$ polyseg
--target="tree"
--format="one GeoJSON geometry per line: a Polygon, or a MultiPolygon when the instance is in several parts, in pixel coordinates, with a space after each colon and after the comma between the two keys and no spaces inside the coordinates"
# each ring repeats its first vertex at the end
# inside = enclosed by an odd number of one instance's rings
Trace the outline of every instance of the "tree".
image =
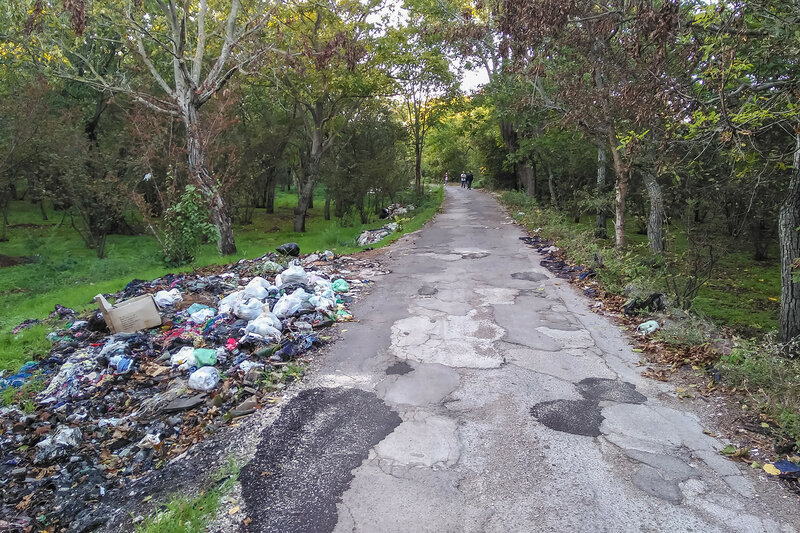
{"type": "MultiPolygon", "coordinates": [[[[116,2],[89,4],[88,8],[83,2],[72,2],[69,17],[77,38],[71,47],[62,40],[66,61],[56,63],[62,75],[91,85],[109,94],[125,94],[150,110],[180,118],[184,128],[189,179],[200,190],[208,205],[211,220],[219,232],[218,247],[221,254],[233,254],[236,250],[230,213],[223,194],[223,184],[210,172],[207,157],[210,139],[209,133],[200,116],[200,109],[223,89],[233,76],[250,66],[268,50],[267,46],[256,48],[252,46],[252,36],[262,28],[270,16],[271,3],[266,0],[248,2],[245,10],[240,0],[219,1],[207,0],[183,3],[172,0],[155,0],[148,2],[133,0],[120,0],[116,2]],[[123,63],[116,77],[97,68],[95,54],[82,51],[81,47],[94,42],[94,34],[100,33],[107,39],[116,39],[138,60],[123,63]]],[[[55,42],[64,37],[58,35],[55,42]]]]}

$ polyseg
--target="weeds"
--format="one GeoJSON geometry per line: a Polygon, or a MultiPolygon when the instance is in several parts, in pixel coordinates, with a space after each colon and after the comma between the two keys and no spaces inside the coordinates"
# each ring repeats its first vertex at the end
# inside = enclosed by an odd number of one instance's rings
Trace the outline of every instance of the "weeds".
{"type": "Polygon", "coordinates": [[[793,360],[782,357],[780,353],[780,345],[776,342],[774,334],[770,334],[761,343],[743,342],[729,356],[723,356],[717,366],[725,381],[745,393],[749,402],[759,406],[762,412],[774,420],[796,445],[800,448],[800,360],[793,360]]]}
{"type": "Polygon", "coordinates": [[[237,480],[240,468],[231,457],[226,465],[221,469],[213,479],[211,488],[198,496],[193,498],[180,494],[172,496],[167,503],[161,505],[161,510],[156,514],[148,518],[134,530],[138,533],[199,533],[205,531],[207,523],[215,517],[219,508],[222,498],[233,486],[237,480]]]}

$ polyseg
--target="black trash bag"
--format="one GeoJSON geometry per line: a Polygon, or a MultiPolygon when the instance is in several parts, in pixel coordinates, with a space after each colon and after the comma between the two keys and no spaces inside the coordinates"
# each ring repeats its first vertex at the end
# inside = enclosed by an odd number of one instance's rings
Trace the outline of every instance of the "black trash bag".
{"type": "Polygon", "coordinates": [[[654,312],[665,310],[666,306],[665,299],[666,299],[666,295],[662,293],[654,293],[644,299],[637,297],[631,300],[623,306],[624,313],[629,316],[637,315],[642,311],[654,312]]]}
{"type": "Polygon", "coordinates": [[[276,248],[277,252],[285,256],[290,256],[297,257],[300,253],[300,249],[298,243],[286,243],[276,248]]]}

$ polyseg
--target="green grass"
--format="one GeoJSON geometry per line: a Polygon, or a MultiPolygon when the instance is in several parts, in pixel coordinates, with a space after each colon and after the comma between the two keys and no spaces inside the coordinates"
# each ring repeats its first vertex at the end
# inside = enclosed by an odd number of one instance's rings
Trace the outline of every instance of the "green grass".
{"type": "MultiPolygon", "coordinates": [[[[9,217],[10,225],[28,225],[9,228],[9,241],[0,243],[0,254],[11,256],[38,256],[39,262],[0,269],[0,369],[16,370],[22,363],[48,351],[49,343],[41,342],[42,327],[18,336],[11,335],[10,330],[25,319],[46,317],[57,303],[80,311],[94,307],[93,298],[96,294],[115,292],[121,289],[133,278],[154,279],[171,272],[190,271],[194,268],[215,264],[228,264],[243,258],[257,257],[286,242],[297,242],[304,253],[329,249],[341,254],[360,251],[354,240],[364,230],[381,226],[385,222],[376,220],[368,224],[354,224],[344,228],[337,220],[325,221],[323,216],[324,192],[320,189],[315,197],[315,207],[309,211],[305,233],[295,233],[292,228],[294,206],[297,200],[294,192],[281,191],[276,195],[275,214],[268,214],[262,209],[255,212],[252,224],[235,226],[235,234],[238,252],[231,256],[220,256],[213,244],[204,246],[193,264],[182,268],[168,268],[163,265],[161,251],[155,239],[148,235],[125,236],[109,235],[105,259],[97,259],[94,251],[86,248],[68,222],[60,226],[61,213],[48,210],[49,221],[43,223],[38,207],[22,201],[12,202],[9,217]]],[[[441,203],[442,191],[435,187],[420,204],[409,195],[408,202],[418,204],[409,221],[403,224],[403,232],[413,231],[423,225],[436,211],[441,203]]],[[[400,237],[401,231],[373,247],[382,247],[400,237]]]]}
{"type": "MultiPolygon", "coordinates": [[[[730,326],[748,335],[762,334],[778,327],[780,287],[780,268],[777,259],[765,262],[754,261],[747,245],[720,235],[726,251],[717,264],[712,278],[699,292],[692,305],[692,310],[717,324],[730,326]]],[[[521,193],[505,192],[502,198],[512,211],[525,211],[522,222],[531,228],[542,227],[544,236],[552,239],[575,260],[588,265],[592,265],[594,253],[600,253],[607,267],[599,271],[599,275],[612,291],[619,292],[629,283],[638,284],[642,290],[665,290],[657,270],[642,266],[645,261],[652,258],[647,247],[647,236],[638,233],[635,220],[630,220],[626,226],[627,254],[623,260],[615,259],[613,252],[613,225],[608,221],[608,240],[597,240],[593,237],[594,217],[586,216],[576,223],[562,215],[538,206],[521,193]]],[[[685,233],[679,225],[674,224],[668,228],[669,235],[667,255],[674,257],[685,252],[688,245],[685,233]]],[[[772,257],[777,257],[777,250],[772,250],[772,257]]]]}
{"type": "Polygon", "coordinates": [[[212,487],[208,490],[196,497],[191,497],[181,494],[174,495],[165,503],[161,505],[161,510],[137,526],[135,530],[138,533],[199,533],[205,531],[207,523],[215,518],[223,498],[236,482],[240,469],[231,458],[228,464],[213,478],[212,487]]]}

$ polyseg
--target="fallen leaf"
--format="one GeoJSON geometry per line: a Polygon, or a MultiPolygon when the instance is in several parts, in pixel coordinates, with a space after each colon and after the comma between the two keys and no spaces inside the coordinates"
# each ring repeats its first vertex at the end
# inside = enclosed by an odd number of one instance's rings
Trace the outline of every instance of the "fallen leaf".
{"type": "Polygon", "coordinates": [[[768,428],[770,427],[768,423],[764,422],[763,422],[760,424],[762,428],[768,428]]]}
{"type": "Polygon", "coordinates": [[[780,470],[770,463],[768,463],[763,465],[763,470],[767,473],[771,475],[775,475],[776,476],[781,474],[780,470]]]}
{"type": "Polygon", "coordinates": [[[228,511],[228,514],[231,515],[235,514],[239,512],[240,508],[239,506],[235,506],[228,511]]]}

